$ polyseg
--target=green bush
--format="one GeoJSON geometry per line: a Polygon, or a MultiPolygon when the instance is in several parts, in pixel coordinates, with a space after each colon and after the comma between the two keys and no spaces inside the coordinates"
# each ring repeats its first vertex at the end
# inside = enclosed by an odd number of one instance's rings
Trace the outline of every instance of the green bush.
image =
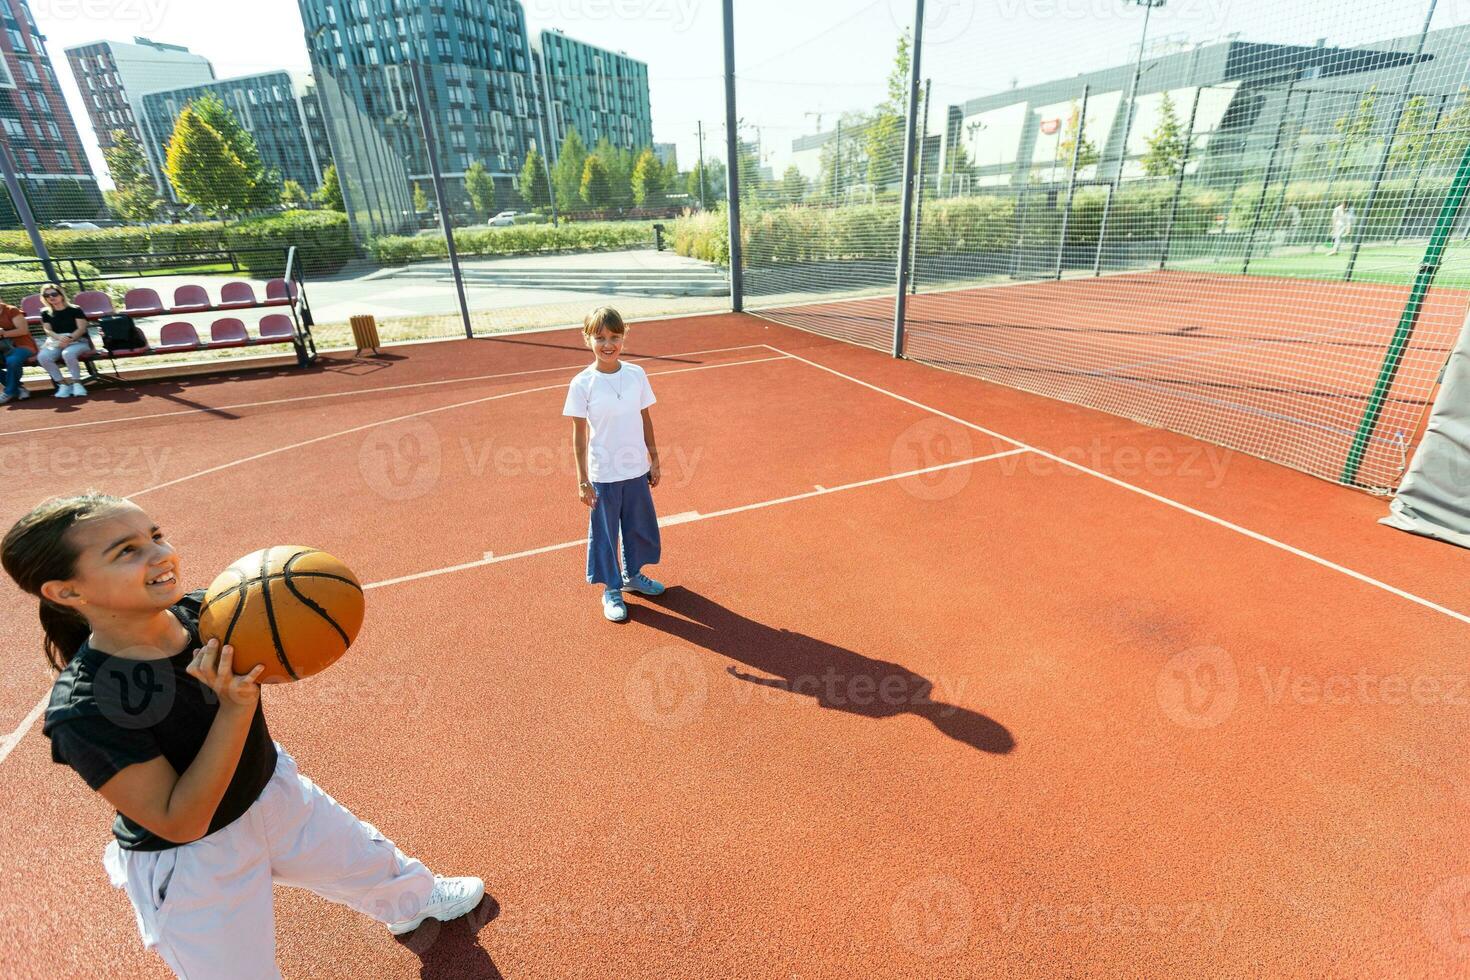
{"type": "MultiPolygon", "coordinates": [[[[460,229],[455,232],[456,249],[461,256],[503,256],[526,255],[548,252],[584,251],[625,248],[648,244],[653,240],[652,222],[570,222],[557,226],[528,224],[502,228],[460,229]]],[[[442,236],[380,236],[368,244],[368,252],[377,263],[388,265],[447,257],[447,243],[442,236]]]]}
{"type": "MultiPolygon", "coordinates": [[[[345,214],[329,211],[289,211],[280,215],[247,219],[227,224],[216,222],[174,225],[130,226],[93,230],[43,230],[42,238],[54,258],[105,258],[124,254],[177,255],[186,262],[191,254],[235,248],[271,248],[274,252],[240,256],[250,274],[261,277],[277,276],[283,271],[284,247],[296,244],[309,276],[334,272],[356,253],[345,214]]],[[[25,256],[35,255],[25,231],[0,231],[0,251],[25,256]]],[[[95,264],[105,273],[114,270],[104,261],[95,264]]],[[[127,268],[119,264],[115,272],[127,268]]]]}
{"type": "MultiPolygon", "coordinates": [[[[0,253],[0,300],[18,306],[22,297],[39,291],[38,282],[45,279],[44,269],[34,255],[10,254],[0,253]],[[22,263],[18,260],[31,260],[22,263]]],[[[99,272],[96,266],[84,261],[78,261],[75,265],[80,276],[87,280],[90,288],[107,293],[116,306],[120,304],[128,288],[125,284],[113,281],[93,281],[99,272]]],[[[76,292],[76,284],[68,279],[62,286],[69,293],[76,292]]],[[[69,262],[66,268],[68,275],[72,270],[69,262]]]]}
{"type": "Polygon", "coordinates": [[[672,247],[676,254],[726,266],[729,262],[728,219],[723,210],[712,210],[689,214],[674,220],[670,227],[672,247]]]}

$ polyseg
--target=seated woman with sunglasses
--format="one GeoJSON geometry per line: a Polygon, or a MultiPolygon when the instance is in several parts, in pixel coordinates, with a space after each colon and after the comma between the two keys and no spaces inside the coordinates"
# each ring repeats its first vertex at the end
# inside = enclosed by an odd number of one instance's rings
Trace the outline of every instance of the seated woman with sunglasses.
{"type": "Polygon", "coordinates": [[[81,381],[80,357],[93,348],[88,333],[88,321],[82,308],[71,304],[57,283],[47,283],[40,292],[45,304],[42,314],[42,321],[46,337],[37,357],[38,363],[50,376],[56,386],[55,397],[87,397],[87,392],[81,381]],[[64,359],[71,376],[71,382],[65,381],[58,363],[64,359]]]}

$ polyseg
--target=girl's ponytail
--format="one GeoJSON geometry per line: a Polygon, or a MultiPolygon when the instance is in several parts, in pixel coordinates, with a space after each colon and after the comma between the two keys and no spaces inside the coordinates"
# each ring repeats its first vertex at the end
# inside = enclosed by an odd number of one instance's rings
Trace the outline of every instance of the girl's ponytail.
{"type": "MultiPolygon", "coordinates": [[[[79,495],[46,501],[16,522],[0,543],[0,564],[21,589],[39,598],[45,582],[70,579],[74,576],[78,553],[68,536],[70,529],[78,523],[103,513],[125,502],[120,498],[94,491],[79,495]]],[[[41,598],[40,620],[45,633],[45,649],[49,662],[58,671],[64,668],[87,639],[91,629],[84,617],[76,611],[41,598]]]]}
{"type": "Polygon", "coordinates": [[[45,635],[44,647],[48,660],[57,671],[62,670],[86,641],[91,631],[87,620],[74,610],[41,599],[39,616],[45,635]]]}

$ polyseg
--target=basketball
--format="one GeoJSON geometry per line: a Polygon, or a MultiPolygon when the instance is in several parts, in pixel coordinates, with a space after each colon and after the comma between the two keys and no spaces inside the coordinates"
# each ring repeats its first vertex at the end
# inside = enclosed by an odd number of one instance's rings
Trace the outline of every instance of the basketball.
{"type": "Polygon", "coordinates": [[[343,655],[356,637],[364,618],[364,596],[358,579],[342,562],[326,552],[302,546],[277,546],[245,555],[220,574],[208,588],[199,617],[200,642],[216,639],[234,648],[234,672],[245,673],[260,663],[265,666],[260,683],[293,681],[319,673],[343,655]]]}

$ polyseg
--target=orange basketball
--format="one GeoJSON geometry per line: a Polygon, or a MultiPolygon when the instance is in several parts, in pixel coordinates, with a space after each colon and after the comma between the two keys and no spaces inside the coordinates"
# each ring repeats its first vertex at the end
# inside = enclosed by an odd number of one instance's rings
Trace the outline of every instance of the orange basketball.
{"type": "Polygon", "coordinates": [[[303,546],[277,546],[249,554],[235,562],[215,579],[206,593],[199,620],[200,640],[216,639],[234,648],[234,671],[244,673],[258,664],[265,664],[261,683],[297,680],[320,672],[342,656],[356,637],[364,618],[364,596],[358,579],[343,563],[328,553],[303,546]]]}

